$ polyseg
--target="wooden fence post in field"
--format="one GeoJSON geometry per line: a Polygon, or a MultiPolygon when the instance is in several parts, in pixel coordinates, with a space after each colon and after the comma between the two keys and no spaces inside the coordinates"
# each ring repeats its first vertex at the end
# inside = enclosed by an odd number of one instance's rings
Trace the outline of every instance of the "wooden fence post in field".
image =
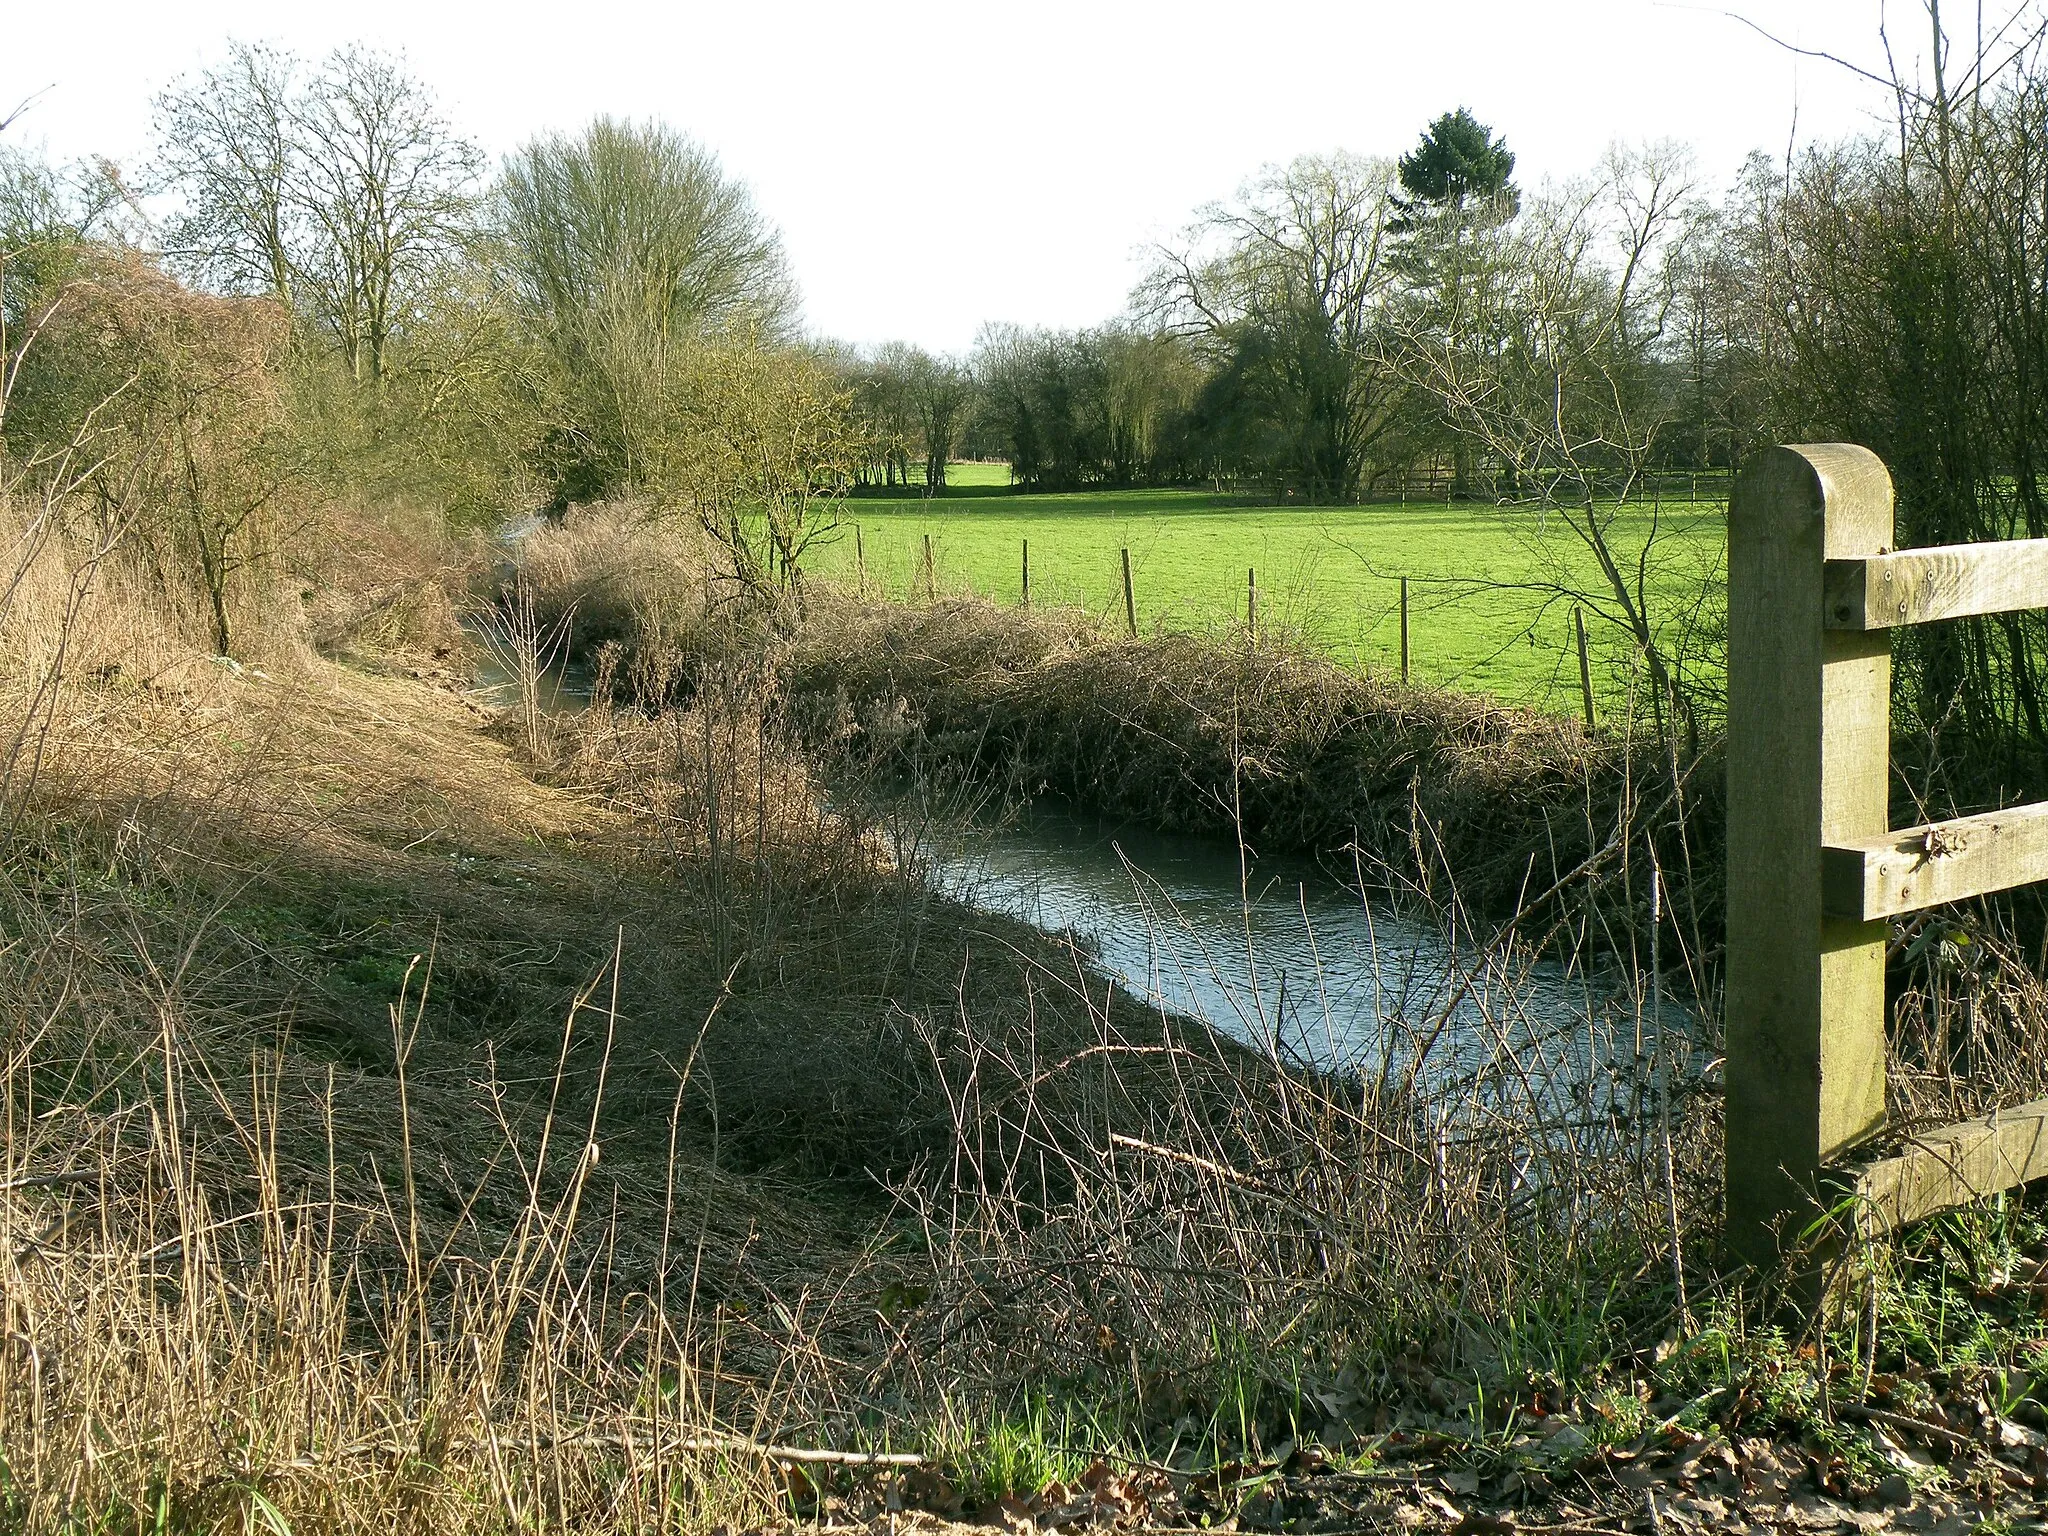
{"type": "Polygon", "coordinates": [[[1770,449],[1746,465],[1730,497],[1729,537],[1726,1075],[1727,1233],[1732,1256],[1758,1264],[1771,1262],[1820,1208],[1822,1170],[1883,1124],[1885,1099],[1884,972],[1886,924],[1831,915],[1824,904],[1822,847],[1887,831],[1890,642],[1886,633],[1840,633],[1823,627],[1827,562],[1878,555],[1893,541],[1893,487],[1882,461],[1862,447],[1832,444],[1770,449]]]}
{"type": "Polygon", "coordinates": [[[932,541],[930,534],[926,532],[923,536],[923,562],[926,593],[928,604],[936,602],[935,586],[935,571],[932,541]]]}
{"type": "Polygon", "coordinates": [[[1402,683],[1406,684],[1410,681],[1411,663],[1409,587],[1408,578],[1404,576],[1400,580],[1400,666],[1402,683]]]}
{"type": "Polygon", "coordinates": [[[857,522],[855,526],[856,544],[857,587],[859,596],[864,600],[865,596],[865,572],[864,549],[861,526],[857,522]]]}
{"type": "Polygon", "coordinates": [[[1131,565],[1128,547],[1121,549],[1121,561],[1124,603],[1129,634],[1132,638],[1136,638],[1138,633],[1136,619],[1131,565]]]}
{"type": "Polygon", "coordinates": [[[1893,551],[1892,481],[1875,454],[1844,444],[1771,449],[1745,467],[1729,493],[1726,1057],[1727,1241],[1734,1258],[1767,1264],[1820,1212],[1841,1208],[1869,1236],[2048,1174],[2048,1099],[1916,1135],[1884,1158],[1850,1164],[1843,1156],[1883,1127],[1885,1111],[1884,955],[1890,918],[2048,878],[2048,802],[1893,830],[1887,820],[1891,627],[2048,607],[2048,538],[1893,551]]]}
{"type": "Polygon", "coordinates": [[[1595,728],[1596,718],[1594,698],[1590,674],[1588,645],[1582,609],[1576,606],[1573,610],[1573,620],[1585,727],[1589,732],[1595,728]]]}
{"type": "Polygon", "coordinates": [[[1248,568],[1247,601],[1247,632],[1250,639],[1257,640],[1257,593],[1255,568],[1248,568]]]}
{"type": "Polygon", "coordinates": [[[1021,606],[1029,608],[1031,600],[1029,543],[1027,538],[1022,541],[1021,586],[1021,606]]]}

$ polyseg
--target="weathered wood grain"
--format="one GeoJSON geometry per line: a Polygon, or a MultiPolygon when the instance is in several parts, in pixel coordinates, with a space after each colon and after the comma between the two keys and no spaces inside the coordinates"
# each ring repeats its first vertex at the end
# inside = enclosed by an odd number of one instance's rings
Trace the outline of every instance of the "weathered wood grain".
{"type": "Polygon", "coordinates": [[[2048,879],[2048,803],[2039,803],[1888,832],[1880,836],[1832,842],[1823,854],[1824,900],[1830,916],[1859,921],[1880,919],[2048,879]]]}
{"type": "Polygon", "coordinates": [[[1827,628],[1848,631],[1868,631],[1962,617],[2048,607],[2048,538],[1912,549],[1858,558],[1830,558],[1827,568],[1825,613],[1827,628]]]}
{"type": "Polygon", "coordinates": [[[2048,1100],[2037,1101],[1917,1136],[1898,1154],[1848,1170],[1848,1183],[1855,1196],[1855,1223],[1859,1233],[1885,1237],[1922,1218],[2048,1175],[2048,1100]]]}
{"type": "Polygon", "coordinates": [[[1846,444],[1768,449],[1743,469],[1730,503],[1728,704],[1727,1235],[1734,1258],[1764,1264],[1776,1259],[1781,1228],[1805,1223],[1823,1168],[1882,1125],[1884,1111],[1883,924],[1830,918],[1823,905],[1822,848],[1887,832],[1890,643],[1886,633],[1830,633],[1823,622],[1825,563],[1875,556],[1894,539],[1891,477],[1874,453],[1846,444]]]}

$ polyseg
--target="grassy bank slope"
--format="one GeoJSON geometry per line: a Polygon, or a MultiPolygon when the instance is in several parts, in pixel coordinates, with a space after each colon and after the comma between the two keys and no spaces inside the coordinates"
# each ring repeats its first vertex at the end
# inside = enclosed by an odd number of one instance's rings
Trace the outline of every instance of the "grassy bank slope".
{"type": "MultiPolygon", "coordinates": [[[[5,1160],[0,1166],[0,1266],[11,1341],[0,1358],[0,1529],[286,1528],[454,1530],[537,1523],[603,1531],[761,1517],[787,1505],[759,1454],[717,1452],[771,1433],[816,1445],[931,1436],[933,1425],[898,1412],[869,1421],[849,1382],[889,1366],[874,1297],[932,1277],[928,1241],[884,1254],[901,1183],[959,1147],[963,1053],[1085,1059],[1034,1097],[1041,1117],[1132,1103],[1088,1052],[1158,1045],[1157,1022],[1092,992],[1065,948],[934,900],[892,864],[880,833],[829,814],[741,668],[663,721],[608,711],[548,724],[538,744],[467,697],[464,640],[449,625],[466,571],[417,562],[369,591],[309,586],[322,656],[286,632],[234,667],[193,652],[124,596],[73,625],[80,653],[126,645],[128,663],[94,662],[40,717],[31,790],[15,775],[0,904],[5,1160]],[[619,1433],[661,1442],[645,1467],[618,1464],[619,1433]]],[[[344,542],[402,560],[403,545],[364,525],[344,542]]],[[[1213,1049],[1182,1058],[1224,1075],[1234,1072],[1213,1049]]]]}
{"type": "MultiPolygon", "coordinates": [[[[1718,1146],[1713,1096],[1665,1082],[1618,1034],[1494,1005],[1490,1059],[1339,1083],[1247,1055],[1116,996],[1072,947],[935,899],[918,874],[929,825],[905,810],[855,820],[859,784],[830,804],[791,724],[839,693],[803,683],[824,645],[867,656],[884,683],[952,675],[975,719],[1002,719],[1000,677],[1050,729],[1045,690],[1094,687],[1107,705],[1058,752],[1134,796],[1167,763],[1173,803],[1198,806],[1217,760],[1268,777],[1273,825],[1321,814],[1310,744],[1342,763],[1431,750],[1479,807],[1510,792],[1493,761],[1512,752],[1578,783],[1586,748],[1555,721],[1342,692],[1365,684],[1312,658],[1248,655],[1229,683],[1293,722],[1251,753],[1217,746],[1220,651],[1108,647],[988,612],[920,613],[703,609],[702,548],[657,525],[617,516],[538,537],[532,563],[608,624],[599,677],[651,677],[667,707],[531,720],[476,708],[453,622],[497,555],[346,525],[334,561],[303,572],[307,601],[235,667],[197,652],[134,585],[73,614],[75,675],[51,696],[48,632],[10,630],[4,699],[34,749],[12,757],[0,930],[5,1160],[0,1166],[0,1530],[640,1532],[819,1519],[896,1531],[910,1509],[1063,1525],[1502,1529],[1507,1515],[1590,1529],[1640,1510],[1639,1466],[1665,1499],[1734,1498],[1699,1485],[1706,1457],[1779,1513],[1796,1496],[1871,1496],[1894,1468],[1855,1406],[1910,1418],[2002,1393],[1987,1433],[1901,1496],[1933,1518],[1997,1468],[2034,1325],[2027,1279],[2048,1238],[2020,1207],[1930,1234],[1915,1262],[1854,1270],[1855,1300],[1805,1354],[1711,1274],[1718,1146]],[[1605,1092],[1574,1096],[1542,1064],[1596,1047],[1605,1092]]],[[[838,712],[837,762],[895,768],[893,730],[944,738],[880,684],[838,712]]],[[[1438,1019],[1400,1021],[1420,1053],[1438,1019]]]]}

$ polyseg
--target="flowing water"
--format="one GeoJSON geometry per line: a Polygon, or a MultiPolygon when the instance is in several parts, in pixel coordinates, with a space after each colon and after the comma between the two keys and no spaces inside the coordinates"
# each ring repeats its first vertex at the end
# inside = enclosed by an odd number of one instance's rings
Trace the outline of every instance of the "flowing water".
{"type": "Polygon", "coordinates": [[[1281,1058],[1343,1072],[1370,1074],[1413,1057],[1425,1045],[1438,1063],[1472,1071],[1510,1055],[1548,1058],[1541,1075],[1579,1077],[1592,1062],[1639,1056],[1652,1047],[1661,1015],[1681,1025],[1685,1010],[1609,976],[1534,961],[1377,908],[1353,885],[1305,858],[1253,857],[1226,841],[1109,824],[1067,811],[1040,808],[957,839],[933,860],[936,883],[949,895],[1051,932],[1069,934],[1130,992],[1281,1058]]]}
{"type": "MultiPolygon", "coordinates": [[[[1508,1063],[1554,1087],[1601,1075],[1620,1081],[1616,1066],[1644,1063],[1664,1019],[1686,1032],[1690,1010],[1614,976],[1532,961],[1501,946],[1390,912],[1362,895],[1359,884],[1303,857],[1255,856],[1226,839],[1160,833],[1044,805],[952,836],[930,861],[931,879],[947,896],[1073,939],[1128,992],[1284,1060],[1365,1076],[1424,1059],[1457,1072],[1482,1073],[1508,1063]]],[[[502,707],[518,707],[517,655],[484,639],[475,696],[502,707]]],[[[578,711],[589,703],[591,680],[584,667],[555,665],[538,677],[537,702],[543,712],[578,711]]]]}

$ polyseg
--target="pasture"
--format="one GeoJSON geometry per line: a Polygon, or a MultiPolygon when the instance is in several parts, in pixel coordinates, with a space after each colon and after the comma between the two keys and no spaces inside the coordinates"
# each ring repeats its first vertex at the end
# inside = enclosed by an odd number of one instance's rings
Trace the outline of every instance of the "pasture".
{"type": "MultiPolygon", "coordinates": [[[[1418,501],[1337,507],[1281,505],[1182,489],[1011,495],[1001,466],[957,465],[942,496],[859,497],[844,503],[838,527],[809,556],[813,571],[850,583],[856,579],[856,526],[869,592],[909,601],[925,596],[924,538],[931,537],[934,588],[939,595],[973,593],[1003,604],[1019,601],[1023,545],[1029,540],[1033,603],[1081,607],[1113,627],[1124,624],[1120,550],[1130,550],[1139,627],[1208,631],[1245,623],[1248,569],[1256,569],[1260,630],[1296,633],[1349,665],[1372,671],[1399,670],[1399,580],[1409,578],[1412,675],[1415,680],[1558,710],[1580,707],[1570,593],[1602,594],[1606,587],[1590,549],[1554,511],[1418,501]]],[[[1608,537],[1615,556],[1632,574],[1640,568],[1666,649],[1715,669],[1724,589],[1725,508],[1721,502],[1677,500],[1612,509],[1608,537]]],[[[1620,627],[1589,610],[1587,619],[1596,693],[1608,709],[1625,699],[1635,672],[1633,647],[1620,627]]]]}

